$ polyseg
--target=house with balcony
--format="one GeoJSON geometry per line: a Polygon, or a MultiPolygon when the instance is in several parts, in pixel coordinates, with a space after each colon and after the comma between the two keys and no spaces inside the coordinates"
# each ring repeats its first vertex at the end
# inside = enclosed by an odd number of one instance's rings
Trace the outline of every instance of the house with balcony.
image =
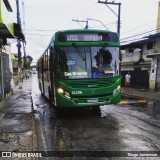
{"type": "Polygon", "coordinates": [[[121,64],[122,84],[123,85],[124,77],[128,71],[130,73],[132,77],[131,82],[131,87],[139,88],[144,89],[152,89],[158,91],[160,90],[160,33],[157,33],[146,37],[142,40],[123,45],[121,45],[121,51],[122,59],[121,64]]]}

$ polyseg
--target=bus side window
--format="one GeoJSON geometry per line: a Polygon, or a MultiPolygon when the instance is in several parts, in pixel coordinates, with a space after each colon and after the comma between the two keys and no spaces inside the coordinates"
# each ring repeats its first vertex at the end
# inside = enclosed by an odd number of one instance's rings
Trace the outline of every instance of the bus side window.
{"type": "Polygon", "coordinates": [[[49,69],[53,71],[54,67],[55,53],[53,47],[50,47],[50,51],[49,56],[50,54],[49,65],[49,69]]]}

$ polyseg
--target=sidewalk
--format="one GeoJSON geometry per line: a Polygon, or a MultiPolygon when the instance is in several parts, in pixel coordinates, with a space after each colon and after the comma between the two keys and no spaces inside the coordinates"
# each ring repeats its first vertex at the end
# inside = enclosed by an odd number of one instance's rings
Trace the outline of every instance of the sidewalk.
{"type": "Polygon", "coordinates": [[[0,151],[35,151],[37,150],[35,122],[33,110],[32,99],[31,95],[32,89],[31,83],[32,79],[28,79],[30,80],[24,80],[22,85],[22,89],[19,89],[19,86],[16,86],[13,91],[13,94],[8,97],[4,99],[0,102],[0,151]]]}
{"type": "Polygon", "coordinates": [[[122,90],[122,95],[128,95],[136,97],[138,97],[142,98],[155,100],[160,101],[160,92],[156,92],[152,90],[148,89],[140,89],[130,88],[126,91],[125,89],[125,92],[123,86],[122,88],[121,92],[122,90]]]}

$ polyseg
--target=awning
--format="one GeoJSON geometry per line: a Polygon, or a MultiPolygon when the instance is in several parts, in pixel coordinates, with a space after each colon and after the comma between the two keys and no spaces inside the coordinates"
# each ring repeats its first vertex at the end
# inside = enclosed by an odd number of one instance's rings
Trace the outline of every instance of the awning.
{"type": "Polygon", "coordinates": [[[138,69],[139,71],[139,69],[144,71],[145,70],[150,70],[151,66],[151,64],[143,64],[135,65],[132,64],[128,65],[121,65],[121,71],[134,71],[138,69]]]}
{"type": "Polygon", "coordinates": [[[21,26],[18,24],[13,22],[11,14],[12,9],[8,0],[0,0],[0,39],[14,38],[16,37],[20,40],[24,42],[25,42],[25,38],[23,34],[21,26]]]}
{"type": "Polygon", "coordinates": [[[0,24],[0,38],[14,38],[14,37],[8,28],[7,28],[5,24],[0,24]]]}
{"type": "Polygon", "coordinates": [[[158,57],[160,57],[160,53],[151,53],[153,54],[149,54],[145,57],[149,58],[158,57]]]}
{"type": "Polygon", "coordinates": [[[0,0],[0,39],[5,38],[3,39],[8,38],[14,38],[14,29],[13,22],[11,14],[11,12],[9,12],[11,9],[9,5],[9,4],[8,0],[0,0]]]}
{"type": "Polygon", "coordinates": [[[134,67],[132,66],[121,66],[121,71],[133,71],[134,69],[134,67]]]}
{"type": "Polygon", "coordinates": [[[14,31],[14,35],[12,35],[8,29],[5,24],[0,24],[0,38],[4,38],[2,39],[7,38],[15,38],[15,37],[19,39],[24,42],[25,42],[25,38],[20,25],[16,23],[13,23],[14,31]]]}
{"type": "Polygon", "coordinates": [[[21,41],[25,42],[25,38],[23,33],[22,30],[21,26],[19,24],[15,23],[14,24],[14,36],[21,40],[21,41]]]}

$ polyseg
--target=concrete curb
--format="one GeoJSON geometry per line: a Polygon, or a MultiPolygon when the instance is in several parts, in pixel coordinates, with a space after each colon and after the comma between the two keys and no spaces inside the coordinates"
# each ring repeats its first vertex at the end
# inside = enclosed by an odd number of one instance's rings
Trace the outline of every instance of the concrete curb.
{"type": "Polygon", "coordinates": [[[149,100],[150,99],[151,100],[160,101],[160,98],[155,98],[157,97],[152,98],[154,97],[143,96],[143,93],[140,94],[142,95],[137,95],[133,93],[122,93],[122,95],[124,95],[125,97],[125,95],[134,97],[139,98],[143,99],[141,98],[149,100]]]}

